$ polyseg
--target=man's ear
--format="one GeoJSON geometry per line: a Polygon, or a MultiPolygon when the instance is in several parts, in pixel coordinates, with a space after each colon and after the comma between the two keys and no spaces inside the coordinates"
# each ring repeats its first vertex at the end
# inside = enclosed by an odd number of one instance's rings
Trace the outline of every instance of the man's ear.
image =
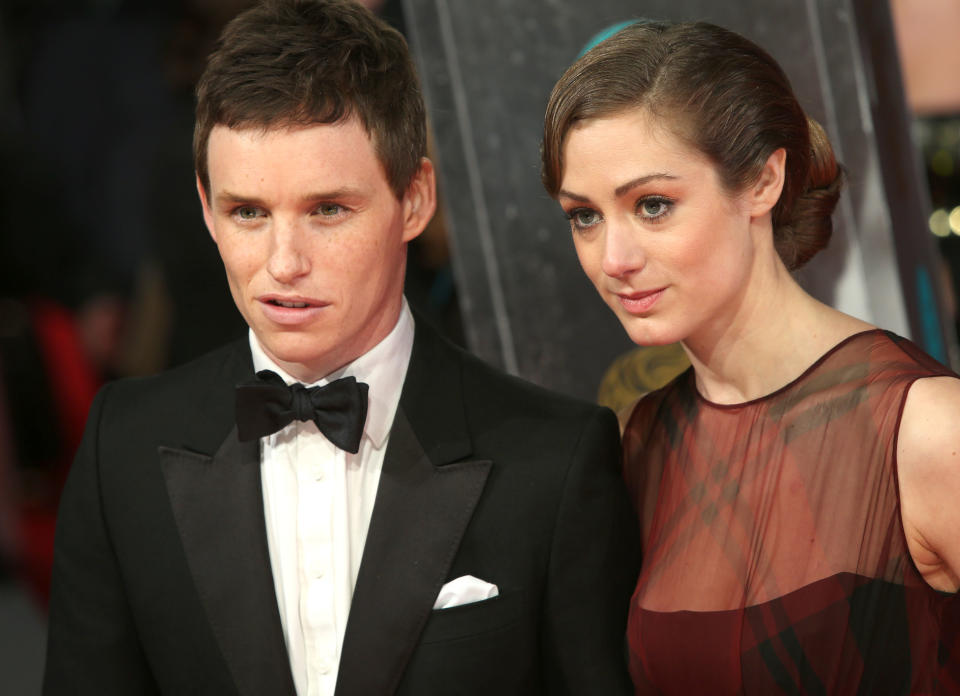
{"type": "Polygon", "coordinates": [[[432,163],[428,158],[424,157],[420,162],[419,168],[413,177],[402,200],[403,228],[403,241],[408,242],[420,235],[436,211],[436,191],[435,172],[432,163]]]}
{"type": "Polygon", "coordinates": [[[213,217],[207,194],[199,175],[196,175],[196,185],[202,208],[204,221],[209,233],[215,242],[217,242],[215,230],[213,223],[213,217]]]}
{"type": "Polygon", "coordinates": [[[752,217],[759,217],[771,211],[778,201],[783,188],[785,176],[786,153],[784,148],[777,148],[769,157],[756,181],[749,190],[751,213],[752,217]]]}

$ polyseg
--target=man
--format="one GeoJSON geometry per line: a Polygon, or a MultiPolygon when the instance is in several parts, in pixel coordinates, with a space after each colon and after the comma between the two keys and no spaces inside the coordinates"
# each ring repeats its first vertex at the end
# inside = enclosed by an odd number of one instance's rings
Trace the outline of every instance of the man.
{"type": "Polygon", "coordinates": [[[110,384],[97,398],[63,498],[58,528],[45,694],[335,694],[342,696],[393,694],[612,694],[630,692],[623,662],[623,630],[637,563],[635,523],[619,479],[617,429],[612,413],[551,394],[499,373],[449,344],[409,311],[402,297],[406,244],[422,230],[435,210],[434,171],[425,156],[423,101],[401,36],[349,0],[282,0],[253,8],[230,23],[199,84],[195,148],[198,188],[207,226],[221,254],[234,300],[251,329],[247,338],[164,375],[110,384]]]}

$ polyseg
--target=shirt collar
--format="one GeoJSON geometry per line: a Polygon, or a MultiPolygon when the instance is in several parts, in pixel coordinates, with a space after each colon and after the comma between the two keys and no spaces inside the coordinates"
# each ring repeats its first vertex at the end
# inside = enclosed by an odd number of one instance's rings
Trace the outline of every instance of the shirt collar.
{"type": "MultiPolygon", "coordinates": [[[[369,384],[368,410],[364,433],[378,450],[382,448],[390,431],[398,405],[412,350],[414,334],[414,321],[405,297],[397,322],[389,334],[373,348],[353,361],[317,381],[305,386],[321,386],[344,376],[354,376],[357,380],[369,384]]],[[[298,381],[277,365],[263,350],[251,328],[248,335],[255,373],[267,369],[279,374],[288,385],[298,381]]]]}

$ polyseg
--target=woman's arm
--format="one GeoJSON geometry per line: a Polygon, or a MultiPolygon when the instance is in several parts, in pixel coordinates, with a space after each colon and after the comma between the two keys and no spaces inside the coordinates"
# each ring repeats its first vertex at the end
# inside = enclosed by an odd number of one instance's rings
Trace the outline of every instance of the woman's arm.
{"type": "Polygon", "coordinates": [[[910,389],[904,408],[898,437],[897,454],[902,519],[911,556],[927,583],[936,589],[951,592],[960,590],[960,379],[948,377],[918,379],[910,389]]]}

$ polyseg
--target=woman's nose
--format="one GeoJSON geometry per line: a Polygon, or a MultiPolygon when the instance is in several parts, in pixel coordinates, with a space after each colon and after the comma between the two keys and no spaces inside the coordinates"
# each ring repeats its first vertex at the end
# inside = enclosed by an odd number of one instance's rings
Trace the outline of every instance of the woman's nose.
{"type": "Polygon", "coordinates": [[[645,255],[637,237],[636,231],[628,224],[613,220],[606,223],[603,254],[601,266],[604,273],[611,277],[620,277],[642,269],[646,261],[645,255]]]}

